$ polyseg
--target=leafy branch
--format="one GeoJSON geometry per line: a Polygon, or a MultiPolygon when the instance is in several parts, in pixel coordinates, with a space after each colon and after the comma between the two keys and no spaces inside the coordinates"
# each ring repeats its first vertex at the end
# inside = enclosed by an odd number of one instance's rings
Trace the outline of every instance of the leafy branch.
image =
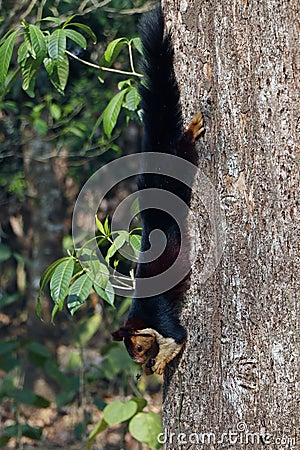
{"type": "MultiPolygon", "coordinates": [[[[111,100],[98,120],[96,126],[103,122],[104,133],[110,139],[122,107],[126,109],[129,113],[137,111],[140,99],[135,83],[134,78],[142,78],[142,75],[135,70],[133,54],[133,47],[142,54],[140,38],[129,39],[125,37],[116,39],[109,43],[99,64],[92,63],[77,56],[67,49],[67,42],[71,40],[82,49],[87,49],[87,41],[85,34],[96,43],[96,37],[90,27],[84,24],[72,21],[76,15],[72,15],[64,23],[58,17],[48,17],[38,20],[36,24],[29,24],[24,18],[21,25],[14,29],[9,30],[0,41],[0,99],[4,98],[11,88],[14,82],[21,72],[22,79],[22,88],[32,99],[35,95],[35,86],[38,73],[41,67],[44,67],[52,84],[59,93],[64,94],[69,76],[69,57],[76,60],[103,73],[108,72],[131,77],[118,85],[119,91],[111,100]],[[128,54],[130,70],[122,70],[111,67],[124,49],[128,48],[128,54]],[[18,67],[9,72],[14,46],[18,43],[17,59],[18,67]],[[40,26],[45,23],[54,23],[54,30],[41,30],[40,26]]],[[[98,80],[103,83],[103,78],[99,75],[98,80]]]]}
{"type": "Polygon", "coordinates": [[[111,306],[114,307],[115,293],[115,288],[120,287],[124,290],[133,290],[134,280],[132,273],[128,277],[116,275],[115,270],[112,273],[109,269],[111,260],[114,259],[113,264],[116,270],[119,261],[115,257],[117,253],[123,246],[127,245],[137,260],[140,248],[141,240],[141,236],[136,233],[141,230],[137,228],[128,232],[124,230],[116,231],[110,231],[108,223],[108,217],[103,224],[96,216],[96,224],[100,234],[97,236],[85,242],[83,246],[75,249],[66,256],[55,261],[45,270],[40,280],[40,290],[38,298],[37,313],[41,319],[41,297],[47,285],[49,284],[51,297],[54,303],[54,307],[52,311],[52,321],[58,311],[62,311],[66,303],[69,310],[72,315],[81,307],[88,298],[92,291],[96,292],[99,296],[111,306]],[[105,242],[109,243],[105,258],[106,264],[101,263],[96,253],[100,245],[105,242]],[[132,283],[128,284],[130,278],[132,283]]]}
{"type": "Polygon", "coordinates": [[[134,438],[140,442],[147,444],[152,450],[159,450],[161,446],[156,437],[162,432],[161,425],[161,420],[158,414],[151,412],[144,412],[143,410],[147,404],[147,402],[144,398],[134,397],[129,400],[124,402],[120,401],[114,401],[104,407],[103,417],[94,428],[90,434],[87,441],[86,450],[90,450],[97,435],[101,433],[109,427],[118,424],[123,423],[128,426],[129,431],[134,438]]]}

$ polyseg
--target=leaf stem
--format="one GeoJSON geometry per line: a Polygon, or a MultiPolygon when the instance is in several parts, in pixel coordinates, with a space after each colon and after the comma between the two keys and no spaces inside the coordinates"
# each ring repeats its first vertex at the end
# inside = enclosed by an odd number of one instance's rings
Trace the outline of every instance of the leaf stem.
{"type": "Polygon", "coordinates": [[[134,74],[135,72],[134,64],[133,60],[132,47],[130,42],[129,41],[128,46],[129,55],[130,65],[131,69],[134,74]]]}
{"type": "Polygon", "coordinates": [[[115,69],[101,66],[98,65],[84,60],[75,55],[71,52],[67,50],[65,50],[65,53],[74,59],[90,67],[91,67],[95,68],[99,70],[111,72],[126,75],[131,75],[139,77],[143,77],[143,75],[139,73],[135,72],[135,70],[132,70],[132,72],[115,69]]]}

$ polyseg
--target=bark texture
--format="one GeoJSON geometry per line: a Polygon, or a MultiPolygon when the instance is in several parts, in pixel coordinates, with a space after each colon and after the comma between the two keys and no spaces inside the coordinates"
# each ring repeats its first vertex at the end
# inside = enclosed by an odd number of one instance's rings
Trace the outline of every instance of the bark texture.
{"type": "MultiPolygon", "coordinates": [[[[65,231],[66,210],[67,202],[63,192],[67,170],[66,161],[63,156],[58,157],[54,154],[52,142],[41,137],[29,126],[23,133],[23,150],[24,170],[28,188],[28,194],[31,200],[30,211],[26,230],[27,239],[30,243],[31,254],[26,255],[34,260],[29,269],[29,278],[27,286],[27,307],[30,329],[33,337],[47,334],[47,329],[37,316],[35,311],[39,288],[40,279],[43,272],[55,259],[61,257],[62,249],[62,241],[65,231]]],[[[45,308],[44,314],[49,314],[49,308],[45,308]]]]}
{"type": "Polygon", "coordinates": [[[220,264],[204,283],[201,274],[214,232],[220,224],[216,224],[198,196],[205,188],[196,180],[190,224],[196,256],[190,288],[182,314],[189,336],[183,356],[166,373],[164,391],[164,449],[268,448],[273,449],[300,448],[299,417],[299,366],[300,216],[299,211],[300,155],[299,151],[300,107],[299,103],[300,75],[299,27],[300,15],[300,2],[286,0],[238,1],[216,0],[208,2],[169,0],[163,4],[167,20],[173,31],[177,75],[186,122],[200,109],[204,112],[206,133],[199,143],[199,167],[209,178],[217,191],[226,222],[226,243],[220,264]]]}

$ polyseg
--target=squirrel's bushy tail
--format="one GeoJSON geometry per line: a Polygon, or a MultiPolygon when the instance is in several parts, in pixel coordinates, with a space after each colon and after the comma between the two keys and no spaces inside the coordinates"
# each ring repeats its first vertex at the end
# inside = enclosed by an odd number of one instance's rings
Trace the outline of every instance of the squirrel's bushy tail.
{"type": "Polygon", "coordinates": [[[143,151],[165,151],[162,149],[166,146],[166,152],[170,152],[170,145],[178,141],[182,134],[182,120],[181,109],[179,101],[179,92],[173,68],[173,55],[174,53],[170,33],[164,31],[164,19],[161,8],[160,6],[144,16],[140,26],[140,34],[142,43],[144,58],[142,69],[145,76],[145,84],[140,87],[140,94],[142,98],[143,119],[144,127],[144,134],[143,151]]]}

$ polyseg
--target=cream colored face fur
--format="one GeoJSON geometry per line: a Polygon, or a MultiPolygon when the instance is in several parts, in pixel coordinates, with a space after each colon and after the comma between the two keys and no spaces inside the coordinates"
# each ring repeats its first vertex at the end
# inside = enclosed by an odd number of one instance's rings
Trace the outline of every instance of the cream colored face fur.
{"type": "Polygon", "coordinates": [[[138,363],[142,365],[146,363],[149,359],[155,357],[157,353],[154,348],[156,341],[155,336],[151,335],[147,335],[143,334],[138,334],[131,336],[131,341],[132,345],[131,352],[131,357],[138,363]],[[154,352],[156,353],[154,356],[154,352]]]}
{"type": "Polygon", "coordinates": [[[130,350],[130,355],[135,361],[143,366],[143,370],[146,375],[148,375],[154,372],[160,375],[163,374],[165,368],[168,362],[170,362],[180,351],[184,344],[177,344],[173,338],[166,338],[159,334],[156,330],[149,328],[141,330],[137,330],[135,334],[131,336],[132,347],[130,350]]]}

